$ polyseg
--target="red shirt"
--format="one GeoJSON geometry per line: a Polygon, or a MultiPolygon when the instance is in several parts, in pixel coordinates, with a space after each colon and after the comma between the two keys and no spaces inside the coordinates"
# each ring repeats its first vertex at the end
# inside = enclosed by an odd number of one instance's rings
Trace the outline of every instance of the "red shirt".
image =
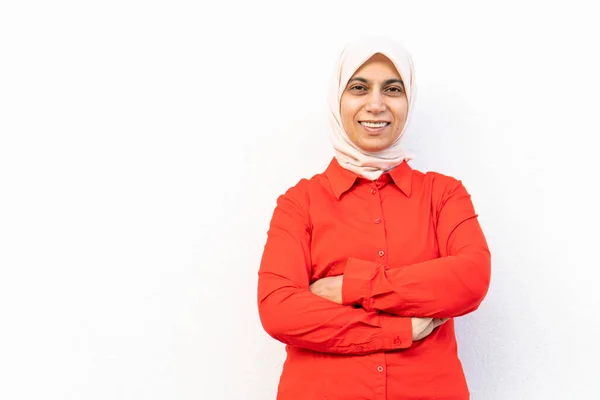
{"type": "Polygon", "coordinates": [[[415,171],[405,162],[375,181],[364,179],[343,168],[334,158],[325,172],[303,180],[279,197],[273,214],[259,271],[258,290],[258,309],[263,327],[272,337],[286,344],[287,355],[278,389],[278,400],[355,399],[383,400],[434,399],[468,400],[469,393],[461,364],[458,358],[453,318],[439,327],[424,339],[413,343],[411,317],[457,317],[476,310],[488,291],[490,276],[490,253],[469,194],[459,180],[437,173],[415,171]],[[308,286],[320,278],[342,274],[343,278],[342,295],[344,304],[340,305],[311,293],[308,286]]]}

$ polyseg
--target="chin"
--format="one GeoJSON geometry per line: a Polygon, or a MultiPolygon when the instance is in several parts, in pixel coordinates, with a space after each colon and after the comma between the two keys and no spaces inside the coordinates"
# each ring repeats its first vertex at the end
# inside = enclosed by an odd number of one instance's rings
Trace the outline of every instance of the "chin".
{"type": "Polygon", "coordinates": [[[367,152],[374,153],[376,153],[384,150],[390,146],[392,144],[387,141],[383,143],[379,142],[380,143],[375,143],[374,144],[372,140],[367,140],[363,141],[359,142],[361,143],[357,143],[358,147],[367,152]]]}

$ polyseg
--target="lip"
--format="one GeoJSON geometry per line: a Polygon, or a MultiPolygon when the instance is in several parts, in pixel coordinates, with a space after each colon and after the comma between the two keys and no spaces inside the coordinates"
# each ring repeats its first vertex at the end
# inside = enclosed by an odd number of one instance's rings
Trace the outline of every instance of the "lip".
{"type": "Polygon", "coordinates": [[[369,134],[374,136],[380,133],[390,126],[390,122],[388,121],[378,121],[366,120],[362,120],[360,121],[359,121],[359,125],[369,134]],[[388,124],[384,126],[379,128],[372,128],[365,126],[362,124],[360,122],[370,122],[372,123],[385,122],[388,124]]]}

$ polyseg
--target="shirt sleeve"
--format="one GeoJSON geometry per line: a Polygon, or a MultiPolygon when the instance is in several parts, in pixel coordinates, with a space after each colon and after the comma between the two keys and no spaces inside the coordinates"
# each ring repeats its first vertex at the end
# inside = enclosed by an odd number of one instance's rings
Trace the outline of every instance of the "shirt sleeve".
{"type": "Polygon", "coordinates": [[[263,327],[270,336],[286,344],[326,353],[368,354],[373,352],[406,348],[412,346],[412,323],[410,318],[405,318],[376,311],[367,311],[361,308],[337,304],[314,294],[309,290],[311,265],[310,249],[311,231],[308,216],[298,197],[302,196],[297,186],[278,199],[271,221],[258,275],[258,310],[263,327]]]}
{"type": "Polygon", "coordinates": [[[469,194],[460,181],[453,180],[453,184],[446,186],[435,203],[436,234],[440,251],[440,258],[414,264],[401,266],[390,266],[353,258],[348,259],[344,274],[342,294],[344,304],[349,305],[357,304],[369,311],[377,310],[384,311],[400,316],[412,316],[442,318],[460,316],[476,310],[486,295],[489,287],[491,270],[491,256],[484,234],[479,223],[469,194]]]}

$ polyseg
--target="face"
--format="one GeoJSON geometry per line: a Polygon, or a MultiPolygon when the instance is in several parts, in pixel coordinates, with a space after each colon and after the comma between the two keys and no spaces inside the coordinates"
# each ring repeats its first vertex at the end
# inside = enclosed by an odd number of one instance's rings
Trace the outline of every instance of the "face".
{"type": "Polygon", "coordinates": [[[408,110],[408,103],[402,79],[392,62],[386,57],[377,53],[361,66],[350,79],[341,97],[341,106],[340,110],[343,128],[353,143],[360,148],[368,152],[379,152],[389,147],[399,136],[405,126],[408,110]]]}

